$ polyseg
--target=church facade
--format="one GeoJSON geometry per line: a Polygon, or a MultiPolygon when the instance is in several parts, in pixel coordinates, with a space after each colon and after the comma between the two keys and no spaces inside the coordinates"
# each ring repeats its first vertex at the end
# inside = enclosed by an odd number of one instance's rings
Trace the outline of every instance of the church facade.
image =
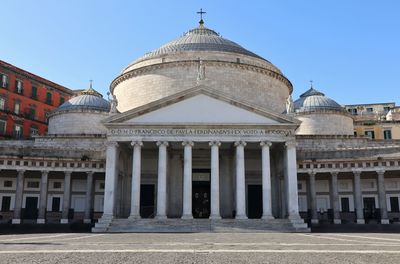
{"type": "Polygon", "coordinates": [[[395,140],[379,141],[353,135],[353,118],[343,107],[312,87],[293,102],[291,95],[293,86],[279,69],[270,62],[209,29],[200,21],[200,25],[184,35],[137,59],[125,68],[110,85],[111,98],[107,101],[91,87],[62,105],[49,116],[49,135],[36,137],[33,141],[0,141],[0,186],[3,220],[15,223],[34,221],[38,223],[82,221],[95,224],[93,232],[129,232],[258,231],[273,230],[305,232],[310,231],[307,224],[355,222],[361,224],[376,222],[387,224],[399,221],[400,177],[400,142],[395,140]]]}

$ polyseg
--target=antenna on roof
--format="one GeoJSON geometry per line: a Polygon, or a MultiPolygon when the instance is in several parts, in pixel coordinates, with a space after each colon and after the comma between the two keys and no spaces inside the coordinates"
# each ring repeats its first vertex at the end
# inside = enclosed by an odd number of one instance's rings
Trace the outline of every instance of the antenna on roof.
{"type": "Polygon", "coordinates": [[[93,80],[90,80],[90,88],[94,89],[92,87],[93,80]]]}
{"type": "Polygon", "coordinates": [[[313,88],[313,80],[310,80],[310,88],[313,88]]]}

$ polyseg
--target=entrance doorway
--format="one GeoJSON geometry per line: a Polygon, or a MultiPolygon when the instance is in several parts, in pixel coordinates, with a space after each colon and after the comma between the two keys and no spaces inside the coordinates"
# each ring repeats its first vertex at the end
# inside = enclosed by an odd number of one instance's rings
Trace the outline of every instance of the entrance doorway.
{"type": "Polygon", "coordinates": [[[262,185],[248,185],[248,218],[261,218],[262,216],[262,206],[263,208],[262,201],[262,185]]]}
{"type": "Polygon", "coordinates": [[[209,218],[210,214],[210,176],[211,172],[210,169],[193,169],[192,172],[193,181],[192,182],[192,213],[194,218],[209,218]]]}
{"type": "Polygon", "coordinates": [[[375,198],[373,197],[365,197],[363,198],[364,208],[364,216],[365,220],[375,219],[379,218],[377,214],[375,203],[375,198]]]}
{"type": "Polygon", "coordinates": [[[38,213],[37,204],[38,206],[38,197],[26,197],[26,200],[24,214],[24,219],[37,219],[38,213]]]}
{"type": "Polygon", "coordinates": [[[155,185],[153,184],[143,184],[141,185],[140,194],[140,214],[142,218],[153,218],[154,216],[154,207],[155,201],[154,203],[155,197],[155,185]]]}

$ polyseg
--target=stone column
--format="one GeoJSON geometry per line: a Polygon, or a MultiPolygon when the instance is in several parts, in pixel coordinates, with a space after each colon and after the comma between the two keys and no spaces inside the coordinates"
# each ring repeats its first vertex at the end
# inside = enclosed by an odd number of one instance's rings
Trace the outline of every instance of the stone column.
{"type": "Polygon", "coordinates": [[[42,171],[40,189],[40,194],[39,209],[37,223],[40,224],[44,224],[45,222],[46,216],[47,200],[48,180],[48,171],[42,171]]]}
{"type": "Polygon", "coordinates": [[[319,223],[317,209],[316,189],[316,173],[314,172],[309,172],[309,186],[310,202],[311,218],[311,223],[313,224],[317,224],[319,223]]]}
{"type": "Polygon", "coordinates": [[[219,178],[219,148],[221,144],[221,143],[217,141],[214,141],[209,143],[211,147],[211,213],[210,218],[213,219],[221,219],[220,210],[220,199],[219,178]]]}
{"type": "Polygon", "coordinates": [[[378,172],[377,170],[378,178],[378,188],[379,204],[381,215],[381,224],[389,224],[388,214],[387,209],[386,194],[384,182],[384,177],[385,171],[383,170],[379,170],[378,172]]]}
{"type": "Polygon", "coordinates": [[[191,219],[193,218],[192,213],[192,148],[194,144],[192,141],[186,141],[181,144],[184,146],[184,164],[183,187],[183,210],[182,219],[191,219]]]}
{"type": "Polygon", "coordinates": [[[246,142],[242,141],[238,141],[234,143],[234,144],[236,148],[236,215],[235,219],[247,219],[246,210],[246,206],[245,185],[245,165],[244,152],[244,148],[247,144],[246,142]]]}
{"type": "Polygon", "coordinates": [[[341,224],[340,209],[339,203],[338,184],[338,172],[331,172],[331,201],[333,213],[333,220],[334,224],[341,224]]]}
{"type": "Polygon", "coordinates": [[[272,215],[272,211],[271,180],[270,154],[270,148],[272,144],[271,142],[261,142],[260,145],[262,148],[262,190],[263,212],[262,219],[275,219],[272,215]]]}
{"type": "Polygon", "coordinates": [[[71,176],[72,172],[70,171],[66,171],[65,173],[64,184],[63,203],[63,207],[61,221],[62,224],[67,224],[68,222],[68,216],[70,207],[71,187],[71,176]]]}
{"type": "Polygon", "coordinates": [[[87,175],[86,192],[85,203],[84,222],[85,223],[91,223],[91,214],[93,207],[93,172],[89,171],[88,170],[87,175]]]}
{"type": "Polygon", "coordinates": [[[17,179],[16,194],[14,210],[13,215],[12,224],[20,224],[21,222],[21,213],[23,198],[24,180],[24,176],[25,170],[18,170],[17,173],[17,179]]]}
{"type": "Polygon", "coordinates": [[[103,212],[102,221],[111,221],[112,218],[114,218],[115,210],[115,202],[116,196],[115,194],[118,177],[118,161],[119,157],[118,142],[110,141],[106,143],[106,165],[105,180],[104,203],[104,207],[103,212]]]}
{"type": "Polygon", "coordinates": [[[298,194],[297,173],[296,150],[296,141],[288,141],[285,143],[286,151],[286,186],[287,186],[286,190],[287,198],[288,214],[288,218],[292,220],[297,220],[301,219],[299,214],[298,201],[298,194]]]}
{"type": "Polygon", "coordinates": [[[140,196],[141,174],[141,148],[144,144],[140,141],[132,141],[131,144],[133,148],[132,170],[131,193],[131,206],[129,219],[140,219],[140,196]]]}
{"type": "Polygon", "coordinates": [[[167,217],[166,211],[167,205],[167,150],[168,142],[162,141],[157,142],[157,144],[159,148],[158,167],[158,174],[157,197],[157,211],[156,218],[159,219],[166,219],[167,217]]]}
{"type": "Polygon", "coordinates": [[[361,178],[360,180],[361,171],[353,171],[354,177],[354,193],[355,197],[354,197],[356,213],[357,223],[360,224],[365,224],[365,222],[363,214],[362,197],[361,188],[361,178]]]}

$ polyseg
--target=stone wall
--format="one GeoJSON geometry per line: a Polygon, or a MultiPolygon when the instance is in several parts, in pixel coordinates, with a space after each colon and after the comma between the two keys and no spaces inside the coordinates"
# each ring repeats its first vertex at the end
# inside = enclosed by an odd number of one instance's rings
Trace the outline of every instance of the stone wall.
{"type": "Polygon", "coordinates": [[[108,113],[96,111],[88,110],[85,111],[81,110],[76,111],[65,112],[61,112],[58,114],[52,115],[49,119],[48,134],[106,134],[107,130],[100,121],[109,116],[108,113]]]}
{"type": "Polygon", "coordinates": [[[296,118],[303,122],[302,123],[295,133],[298,135],[353,135],[354,133],[353,119],[347,115],[332,113],[308,113],[306,114],[300,114],[296,115],[296,118]]]}

